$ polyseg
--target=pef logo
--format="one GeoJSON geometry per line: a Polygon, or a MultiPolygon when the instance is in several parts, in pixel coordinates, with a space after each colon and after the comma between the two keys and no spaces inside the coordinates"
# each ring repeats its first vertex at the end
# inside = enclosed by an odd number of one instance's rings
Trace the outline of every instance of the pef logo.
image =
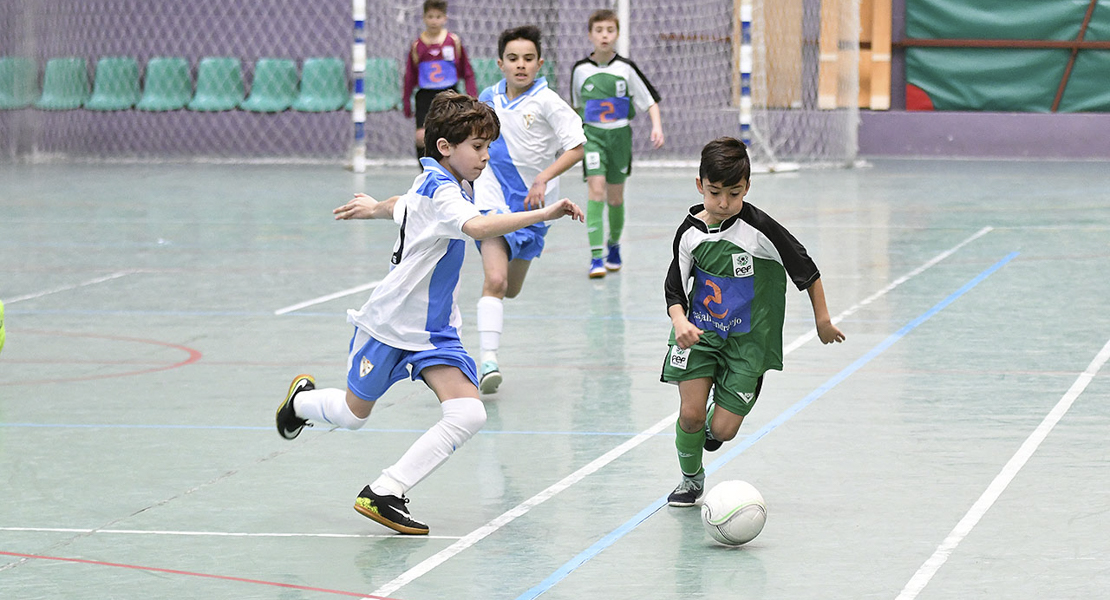
{"type": "Polygon", "coordinates": [[[733,276],[738,278],[745,277],[751,277],[754,273],[754,265],[751,255],[747,253],[732,254],[733,270],[733,276]]]}
{"type": "Polygon", "coordinates": [[[671,350],[669,362],[672,367],[683,370],[687,368],[690,351],[690,348],[683,349],[676,345],[674,345],[671,350]]]}

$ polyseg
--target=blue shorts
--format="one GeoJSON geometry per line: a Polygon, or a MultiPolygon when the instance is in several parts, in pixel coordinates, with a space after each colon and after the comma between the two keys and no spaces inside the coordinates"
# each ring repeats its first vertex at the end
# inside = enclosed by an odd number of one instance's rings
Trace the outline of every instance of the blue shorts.
{"type": "MultiPolygon", "coordinates": [[[[545,243],[545,238],[548,228],[544,223],[539,223],[503,235],[508,247],[508,257],[510,261],[515,259],[532,260],[539,257],[542,253],[545,243]]],[[[477,248],[481,251],[481,241],[475,241],[477,248]]]]}
{"type": "Polygon", "coordinates": [[[461,345],[418,351],[403,350],[385,344],[373,338],[366,332],[356,327],[350,345],[348,364],[347,387],[358,397],[367,401],[376,401],[396,382],[406,378],[421,380],[420,373],[424,368],[437,365],[448,365],[458,367],[477,388],[478,381],[476,364],[461,345]]]}

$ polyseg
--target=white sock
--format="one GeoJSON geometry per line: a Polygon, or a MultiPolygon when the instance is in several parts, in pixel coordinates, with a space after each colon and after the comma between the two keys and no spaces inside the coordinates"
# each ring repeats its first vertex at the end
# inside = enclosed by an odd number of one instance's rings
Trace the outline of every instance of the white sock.
{"type": "Polygon", "coordinates": [[[371,489],[378,494],[402,495],[435,470],[458,448],[479,431],[486,421],[486,413],[483,403],[476,398],[456,398],[443,401],[441,405],[443,418],[418,439],[395,464],[383,470],[382,476],[371,485],[371,489]]]}
{"type": "Polygon", "coordinates": [[[346,402],[346,390],[332,388],[300,391],[294,399],[294,411],[298,417],[319,423],[327,423],[350,430],[356,430],[360,428],[367,422],[368,418],[359,419],[351,411],[346,402]]]}
{"type": "Polygon", "coordinates": [[[503,300],[492,296],[484,296],[477,302],[477,329],[479,333],[480,348],[482,352],[496,352],[499,347],[499,342],[503,326],[503,300]]]}

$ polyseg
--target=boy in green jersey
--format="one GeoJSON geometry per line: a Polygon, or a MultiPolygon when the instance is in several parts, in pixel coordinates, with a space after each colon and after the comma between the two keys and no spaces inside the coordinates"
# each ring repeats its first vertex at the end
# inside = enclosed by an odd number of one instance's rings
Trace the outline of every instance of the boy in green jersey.
{"type": "Polygon", "coordinates": [[[750,189],[750,163],[744,143],[728,137],[715,139],[703,148],[697,187],[704,203],[691,207],[673,242],[673,259],[665,280],[665,297],[673,327],[661,381],[678,383],[680,408],[676,431],[676,443],[683,480],[667,499],[671,506],[693,506],[699,502],[704,490],[703,450],[713,451],[733,438],[758,397],[765,371],[782,369],[782,333],[788,276],[799,290],[807,290],[813,310],[818,336],[823,343],[842,342],[846,336],[831,322],[818,269],[802,245],[782,225],[743,199],[750,189]]]}
{"type": "Polygon", "coordinates": [[[588,189],[587,226],[591,255],[589,278],[604,277],[608,271],[618,271],[622,265],[619,242],[624,223],[623,191],[624,183],[631,171],[632,137],[630,122],[637,111],[648,111],[652,126],[650,139],[655,148],[660,148],[664,142],[659,106],[660,96],[636,65],[630,60],[617,54],[614,45],[619,34],[619,21],[614,11],[602,9],[594,12],[588,22],[588,38],[594,46],[593,54],[575,63],[571,78],[572,105],[582,117],[587,140],[583,162],[588,189]],[[606,244],[603,220],[606,202],[609,206],[609,236],[606,244]]]}

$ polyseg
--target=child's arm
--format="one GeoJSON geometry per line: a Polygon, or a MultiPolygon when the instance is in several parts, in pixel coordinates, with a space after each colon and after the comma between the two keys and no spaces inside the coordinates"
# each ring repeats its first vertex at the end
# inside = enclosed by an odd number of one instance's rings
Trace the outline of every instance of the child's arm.
{"type": "Polygon", "coordinates": [[[402,103],[403,101],[403,113],[406,119],[413,118],[413,105],[412,93],[416,86],[417,78],[417,63],[419,59],[417,53],[418,41],[411,46],[406,58],[405,65],[405,72],[403,80],[402,103]]]}
{"type": "Polygon", "coordinates": [[[566,216],[584,223],[585,215],[582,209],[568,199],[564,198],[554,204],[540,209],[500,214],[490,214],[474,217],[466,221],[462,227],[462,232],[476,240],[483,240],[501,236],[516,230],[544,221],[553,220],[566,216]]]}
{"type": "Polygon", "coordinates": [[[684,308],[681,304],[673,304],[668,307],[668,313],[671,319],[674,328],[676,344],[682,349],[686,349],[697,343],[703,331],[691,323],[686,316],[684,308]]]}
{"type": "Polygon", "coordinates": [[[472,96],[477,97],[480,91],[477,87],[475,75],[464,46],[458,36],[454,36],[457,42],[456,63],[459,67],[459,74],[464,81],[464,84],[467,94],[472,96]]]}
{"type": "Polygon", "coordinates": [[[834,342],[842,342],[847,338],[831,321],[827,307],[821,279],[817,278],[807,290],[813,309],[818,335],[823,344],[828,344],[834,342]]]}
{"type": "Polygon", "coordinates": [[[394,207],[400,196],[394,196],[384,201],[379,202],[370,196],[358,192],[353,199],[344,205],[332,210],[336,220],[363,219],[392,219],[394,207]]]}
{"type": "Polygon", "coordinates": [[[654,148],[658,149],[662,147],[665,139],[662,127],[661,119],[661,115],[658,102],[649,107],[648,112],[652,125],[650,138],[654,148]]]}
{"type": "Polygon", "coordinates": [[[544,203],[547,182],[565,172],[571,167],[581,161],[584,155],[584,145],[580,145],[566,151],[549,166],[537,175],[524,201],[525,208],[532,209],[543,207],[544,203]]]}

